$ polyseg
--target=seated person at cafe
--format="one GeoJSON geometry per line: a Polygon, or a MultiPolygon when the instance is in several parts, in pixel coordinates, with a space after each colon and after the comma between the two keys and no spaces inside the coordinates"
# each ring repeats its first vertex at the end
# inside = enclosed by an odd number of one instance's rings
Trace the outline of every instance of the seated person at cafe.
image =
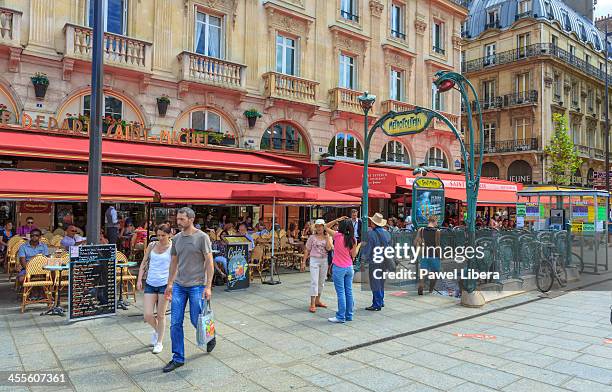
{"type": "Polygon", "coordinates": [[[26,224],[21,226],[17,229],[17,234],[23,237],[24,237],[30,234],[33,229],[36,229],[36,226],[35,226],[33,217],[27,217],[26,220],[26,224]]]}
{"type": "Polygon", "coordinates": [[[215,275],[220,275],[222,279],[225,279],[227,275],[227,258],[225,257],[226,249],[226,245],[224,240],[224,237],[228,235],[227,231],[222,231],[219,235],[219,240],[212,241],[212,249],[218,252],[214,257],[214,261],[215,275]]]}
{"type": "Polygon", "coordinates": [[[239,235],[241,235],[245,237],[250,241],[249,250],[249,251],[253,250],[254,246],[255,246],[254,241],[252,237],[248,232],[247,229],[247,225],[244,223],[240,223],[239,228],[239,235]]]}
{"type": "Polygon", "coordinates": [[[49,252],[48,248],[46,244],[39,242],[42,235],[41,229],[34,228],[30,233],[30,240],[22,245],[19,249],[17,254],[20,264],[22,268],[18,275],[18,279],[20,283],[23,283],[26,273],[26,267],[31,258],[39,254],[41,254],[45,256],[49,256],[49,252]]]}
{"type": "Polygon", "coordinates": [[[261,221],[257,223],[256,228],[255,235],[256,233],[259,237],[260,236],[267,234],[270,234],[270,231],[266,228],[265,224],[261,221]]]}
{"type": "Polygon", "coordinates": [[[148,232],[144,225],[139,225],[134,231],[131,237],[131,249],[136,250],[142,251],[146,248],[147,236],[148,232]]]}
{"type": "Polygon", "coordinates": [[[78,246],[85,243],[86,239],[77,234],[78,230],[76,226],[72,225],[69,225],[66,230],[64,238],[61,241],[61,246],[67,250],[72,246],[78,246]]]}

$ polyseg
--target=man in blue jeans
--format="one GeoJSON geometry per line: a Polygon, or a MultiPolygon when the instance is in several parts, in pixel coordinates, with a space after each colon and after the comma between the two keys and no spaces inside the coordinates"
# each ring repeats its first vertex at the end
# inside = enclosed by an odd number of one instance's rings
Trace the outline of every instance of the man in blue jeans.
{"type": "MultiPolygon", "coordinates": [[[[165,293],[166,298],[172,301],[171,310],[171,323],[170,330],[172,345],[173,358],[163,369],[164,374],[184,365],[185,360],[184,353],[184,338],[183,323],[187,300],[189,303],[191,324],[197,328],[198,317],[201,311],[204,300],[211,299],[211,290],[214,271],[211,242],[209,236],[194,226],[195,212],[191,209],[186,207],[178,210],[177,215],[177,224],[181,231],[173,239],[171,251],[172,256],[167,287],[165,293]]],[[[207,346],[207,351],[212,351],[214,340],[207,346]]]]}
{"type": "Polygon", "coordinates": [[[386,247],[390,246],[391,240],[391,235],[385,228],[387,221],[380,213],[376,213],[373,217],[369,217],[370,229],[367,233],[367,240],[366,244],[362,249],[362,260],[368,263],[369,280],[373,298],[371,306],[364,308],[369,311],[380,311],[384,304],[384,288],[385,280],[381,274],[386,271],[386,267],[384,263],[375,263],[373,256],[374,248],[379,247],[386,247]]]}

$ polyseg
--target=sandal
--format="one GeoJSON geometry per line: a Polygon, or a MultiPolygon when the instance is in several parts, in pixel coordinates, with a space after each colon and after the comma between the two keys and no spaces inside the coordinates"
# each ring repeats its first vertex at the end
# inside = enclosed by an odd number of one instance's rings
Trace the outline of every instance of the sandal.
{"type": "Polygon", "coordinates": [[[316,307],[327,308],[327,305],[321,302],[315,304],[316,307]]]}
{"type": "Polygon", "coordinates": [[[310,308],[309,306],[309,312],[314,313],[316,312],[316,308],[315,306],[311,306],[310,308]]]}

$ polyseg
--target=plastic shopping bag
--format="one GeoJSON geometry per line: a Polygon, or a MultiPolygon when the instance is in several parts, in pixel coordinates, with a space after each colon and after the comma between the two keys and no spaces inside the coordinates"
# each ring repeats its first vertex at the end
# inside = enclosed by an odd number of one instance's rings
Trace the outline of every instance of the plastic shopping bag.
{"type": "Polygon", "coordinates": [[[206,305],[201,307],[201,311],[198,317],[198,321],[196,335],[196,339],[198,347],[202,348],[206,348],[207,353],[213,350],[216,343],[215,338],[215,332],[214,315],[210,303],[210,301],[206,301],[206,305]]]}

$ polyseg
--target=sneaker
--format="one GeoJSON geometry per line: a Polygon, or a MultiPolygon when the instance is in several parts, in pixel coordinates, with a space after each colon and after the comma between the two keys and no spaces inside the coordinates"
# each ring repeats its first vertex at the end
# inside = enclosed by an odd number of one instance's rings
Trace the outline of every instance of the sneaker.
{"type": "Polygon", "coordinates": [[[342,320],[341,320],[335,317],[331,317],[333,318],[328,318],[328,321],[334,323],[343,323],[346,321],[342,320]]]}
{"type": "Polygon", "coordinates": [[[155,354],[158,354],[162,352],[163,351],[163,347],[162,343],[156,343],[153,348],[152,352],[155,354]]]}
{"type": "Polygon", "coordinates": [[[158,333],[155,331],[154,331],[151,336],[151,346],[155,346],[158,342],[158,333]]]}

